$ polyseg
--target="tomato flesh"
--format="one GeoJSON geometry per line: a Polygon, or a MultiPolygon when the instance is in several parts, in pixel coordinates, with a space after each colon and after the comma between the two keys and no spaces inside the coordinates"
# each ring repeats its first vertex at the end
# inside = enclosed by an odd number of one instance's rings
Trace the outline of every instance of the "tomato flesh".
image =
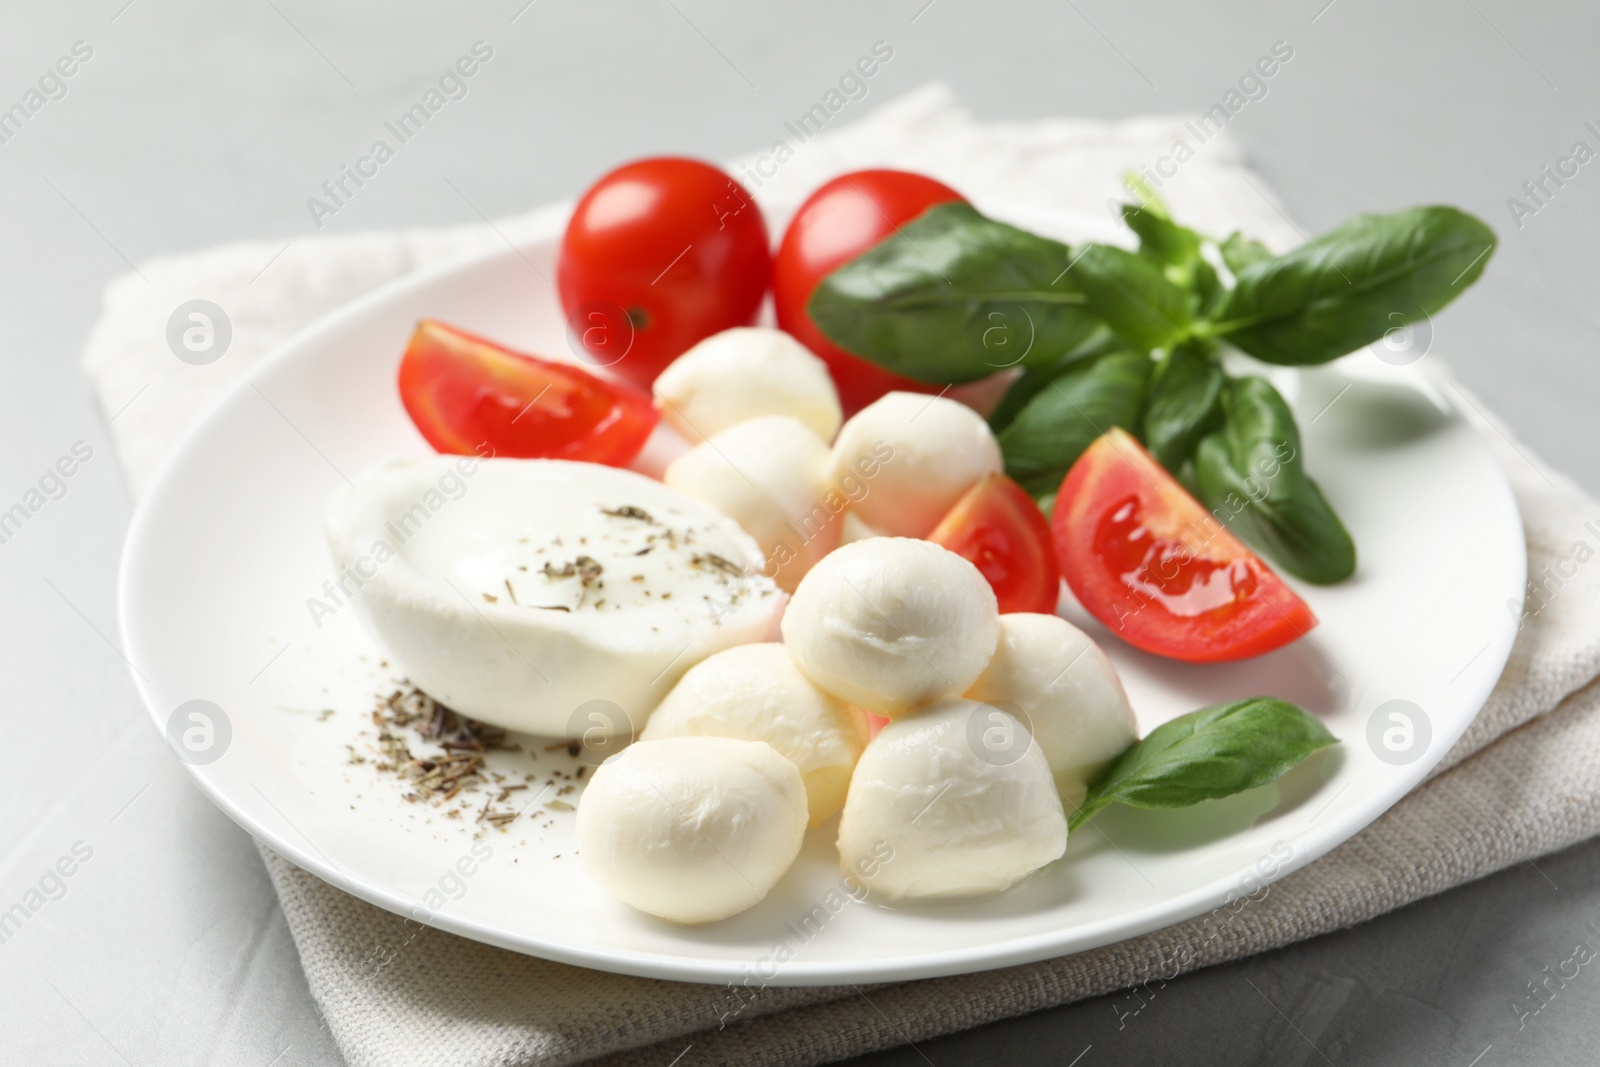
{"type": "Polygon", "coordinates": [[[1054,613],[1059,599],[1060,574],[1052,541],[1051,529],[1035,502],[1020,485],[1004,475],[990,475],[971,487],[927,538],[973,562],[994,590],[1001,614],[1017,612],[1054,613]]]}
{"type": "Polygon", "coordinates": [[[1277,649],[1302,636],[1317,624],[1309,607],[1263,562],[1198,503],[1126,432],[1115,428],[1090,446],[1066,475],[1058,495],[1051,524],[1058,557],[1067,582],[1084,608],[1132,645],[1156,654],[1190,662],[1217,662],[1247,658],[1277,649]]]}
{"type": "Polygon", "coordinates": [[[629,462],[642,448],[659,418],[647,395],[631,387],[606,381],[578,367],[528,356],[434,320],[420,321],[409,342],[398,373],[402,402],[423,437],[440,453],[579,460],[620,466],[629,462]]]}
{"type": "Polygon", "coordinates": [[[771,257],[763,214],[745,189],[720,169],[697,160],[667,157],[635,161],[614,170],[595,183],[578,202],[562,239],[556,277],[562,307],[579,350],[592,364],[644,388],[676,357],[709,335],[755,322],[771,276],[771,257]]]}
{"type": "Polygon", "coordinates": [[[840,395],[841,404],[847,417],[890,391],[937,392],[943,387],[906,378],[854,355],[831,342],[807,314],[807,304],[820,281],[838,267],[875,246],[901,226],[937,204],[965,199],[959,193],[934,179],[904,171],[877,169],[844,174],[817,189],[798,210],[784,235],[774,263],[773,284],[778,326],[797,338],[827,363],[840,395]]]}

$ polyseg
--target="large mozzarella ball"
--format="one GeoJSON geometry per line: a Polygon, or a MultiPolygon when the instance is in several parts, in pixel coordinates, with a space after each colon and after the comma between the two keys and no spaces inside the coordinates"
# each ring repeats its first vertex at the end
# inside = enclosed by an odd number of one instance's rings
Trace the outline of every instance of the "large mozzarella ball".
{"type": "Polygon", "coordinates": [[[970,699],[1021,711],[1051,769],[1069,810],[1077,810],[1090,782],[1139,738],[1137,721],[1117,673],[1103,651],[1083,631],[1056,615],[1017,613],[1000,617],[1000,637],[993,659],[966,695],[970,699]]]}
{"type": "Polygon", "coordinates": [[[829,452],[824,442],[801,422],[787,416],[762,416],[720,431],[670,463],[663,479],[669,487],[708,503],[735,521],[759,543],[767,560],[767,572],[785,591],[792,591],[807,571],[838,544],[847,502],[829,483],[826,471],[829,452]]]}
{"type": "Polygon", "coordinates": [[[824,362],[793,337],[781,330],[759,327],[743,327],[726,330],[700,341],[663,370],[653,383],[653,393],[667,423],[693,443],[749,419],[767,415],[785,415],[797,419],[825,441],[830,441],[840,428],[841,410],[837,392],[824,362]]]}
{"type": "Polygon", "coordinates": [[[842,869],[890,899],[960,897],[1000,891],[1064,854],[1068,826],[1044,756],[1020,722],[989,706],[958,698],[944,701],[887,725],[869,744],[857,766],[841,818],[838,844],[842,869]]]}
{"type": "Polygon", "coordinates": [[[835,814],[843,803],[853,768],[869,738],[866,714],[821,691],[796,669],[783,644],[761,643],[735,647],[712,656],[689,670],[651,715],[640,738],[645,741],[674,736],[719,736],[766,742],[798,766],[806,787],[811,825],[816,825],[835,814]]]}
{"type": "Polygon", "coordinates": [[[585,871],[611,894],[640,910],[678,923],[712,922],[738,913],[761,901],[792,864],[801,846],[807,820],[806,792],[798,768],[767,743],[719,737],[677,737],[634,744],[602,763],[581,797],[576,820],[577,849],[585,871]]]}
{"type": "Polygon", "coordinates": [[[889,534],[919,538],[929,533],[970,487],[987,475],[1003,471],[1003,461],[997,441],[985,420],[968,406],[946,398],[892,391],[854,415],[842,428],[834,445],[830,468],[832,481],[850,496],[854,510],[867,525],[889,534]]]}
{"type": "Polygon", "coordinates": [[[910,538],[878,537],[843,546],[816,565],[796,589],[781,624],[784,640],[797,667],[817,686],[852,705],[893,718],[916,706],[963,693],[976,680],[993,654],[999,631],[998,606],[991,586],[972,563],[936,544],[910,538]]]}

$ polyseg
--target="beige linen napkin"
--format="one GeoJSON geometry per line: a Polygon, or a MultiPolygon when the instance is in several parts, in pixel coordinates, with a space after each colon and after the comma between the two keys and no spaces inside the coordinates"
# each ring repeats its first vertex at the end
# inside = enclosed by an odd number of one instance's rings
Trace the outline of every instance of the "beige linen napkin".
{"type": "MultiPolygon", "coordinates": [[[[1494,446],[1516,490],[1528,538],[1530,577],[1541,585],[1499,685],[1481,714],[1436,775],[1345,846],[1278,883],[1235,914],[1193,920],[1132,940],[1069,957],[968,976],[868,987],[768,988],[747,1005],[727,989],[622,977],[520,956],[411,923],[345,894],[262,849],[314,994],[337,1042],[352,1065],[563,1065],[602,1056],[604,1062],[669,1065],[692,1046],[687,1064],[825,1062],[1103,993],[1283,945],[1349,924],[1600,833],[1600,685],[1600,566],[1572,565],[1600,550],[1600,506],[1529,456],[1464,393],[1459,398],[1494,446]]],[[[187,424],[221,388],[291,333],[375,286],[445,256],[517,239],[560,205],[490,226],[251,243],[149,262],[111,287],[84,358],[136,494],[187,424]],[[166,322],[174,307],[199,297],[224,307],[235,334],[225,358],[202,368],[179,363],[166,346],[166,322]]],[[[928,171],[975,197],[1104,212],[1123,172],[1164,155],[1184,132],[1178,119],[977,123],[939,86],[930,86],[797,146],[757,196],[791,204],[832,174],[873,164],[928,171]]],[[[1224,133],[1202,144],[1163,191],[1183,219],[1217,234],[1239,227],[1281,247],[1300,239],[1224,133]]]]}

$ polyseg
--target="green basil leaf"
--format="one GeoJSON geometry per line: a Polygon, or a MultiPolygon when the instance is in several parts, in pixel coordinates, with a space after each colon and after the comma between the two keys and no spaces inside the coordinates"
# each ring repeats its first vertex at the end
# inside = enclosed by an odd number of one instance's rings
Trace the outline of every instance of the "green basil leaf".
{"type": "Polygon", "coordinates": [[[1069,275],[1088,300],[1089,308],[1119,335],[1134,345],[1147,349],[1166,347],[1187,333],[1191,323],[1189,301],[1184,291],[1167,278],[1161,267],[1142,256],[1109,246],[1090,244],[1080,250],[1069,275]]]}
{"type": "Polygon", "coordinates": [[[1131,170],[1124,173],[1122,181],[1125,188],[1140,200],[1140,204],[1135,207],[1165,218],[1171,219],[1170,209],[1152,183],[1144,175],[1131,170]]]}
{"type": "Polygon", "coordinates": [[[1360,215],[1284,256],[1250,263],[1237,273],[1236,284],[1214,311],[1210,331],[1255,357],[1278,365],[1322,364],[1380,339],[1386,331],[1422,321],[1448,304],[1481,274],[1497,239],[1482,221],[1451,207],[1422,207],[1387,215],[1360,215]]]}
{"type": "Polygon", "coordinates": [[[1197,338],[1179,344],[1164,355],[1153,373],[1143,414],[1141,437],[1153,457],[1169,471],[1177,472],[1194,451],[1201,438],[1218,428],[1222,420],[1221,398],[1227,379],[1215,354],[1215,345],[1197,338]]]}
{"type": "Polygon", "coordinates": [[[1192,294],[1189,303],[1191,315],[1205,315],[1221,299],[1223,288],[1213,266],[1202,257],[1203,236],[1196,231],[1173,222],[1170,217],[1148,206],[1124,204],[1120,206],[1123,219],[1139,238],[1139,255],[1161,266],[1168,281],[1192,294]]]}
{"type": "Polygon", "coordinates": [[[1220,302],[1227,291],[1212,264],[1203,258],[1196,258],[1189,267],[1187,285],[1193,293],[1194,317],[1208,317],[1220,302]]]}
{"type": "Polygon", "coordinates": [[[1344,580],[1354,572],[1357,557],[1353,540],[1314,480],[1304,473],[1300,437],[1291,412],[1279,393],[1263,378],[1251,377],[1232,381],[1222,395],[1223,428],[1201,441],[1195,456],[1195,477],[1201,500],[1243,538],[1289,572],[1311,582],[1330,584],[1344,580]]]}
{"type": "Polygon", "coordinates": [[[1073,256],[1066,245],[984,217],[964,202],[937,205],[823,279],[808,302],[808,313],[828,338],[846,350],[897,373],[925,382],[958,383],[983,377],[1007,367],[1049,362],[1083,342],[1100,324],[1067,270],[1073,256]]]}
{"type": "Polygon", "coordinates": [[[1118,351],[1074,362],[1030,399],[1008,426],[998,436],[1008,474],[1036,496],[1056,490],[1063,477],[1087,446],[1113,426],[1135,431],[1153,363],[1147,353],[1118,351]]]}
{"type": "Polygon", "coordinates": [[[1230,271],[1237,275],[1252,265],[1272,259],[1273,255],[1266,246],[1236,231],[1219,245],[1219,250],[1230,271]]]}
{"type": "Polygon", "coordinates": [[[1011,423],[1023,407],[1071,364],[1079,360],[1093,358],[1114,351],[1127,351],[1129,346],[1102,324],[1082,343],[1051,361],[1024,367],[1022,373],[1009,387],[999,403],[989,417],[990,428],[998,433],[1011,423]]]}
{"type": "Polygon", "coordinates": [[[1139,250],[1140,254],[1162,265],[1185,265],[1198,258],[1202,239],[1197,232],[1174,222],[1166,216],[1139,205],[1123,204],[1120,209],[1124,221],[1140,240],[1139,250]]]}
{"type": "Polygon", "coordinates": [[[1081,806],[1069,819],[1069,832],[1111,803],[1146,809],[1173,809],[1228,796],[1274,781],[1316,750],[1338,742],[1320,721],[1295,705],[1271,697],[1254,697],[1189,713],[1158,727],[1122,755],[1102,776],[1092,783],[1081,806]]]}

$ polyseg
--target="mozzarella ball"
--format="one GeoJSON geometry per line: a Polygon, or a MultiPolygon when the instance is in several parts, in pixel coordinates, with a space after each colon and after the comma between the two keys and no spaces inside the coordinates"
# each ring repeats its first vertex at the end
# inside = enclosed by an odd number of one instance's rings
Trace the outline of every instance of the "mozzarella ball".
{"type": "Polygon", "coordinates": [[[821,691],[798,671],[781,643],[741,645],[710,657],[689,670],[651,715],[640,737],[644,740],[681,736],[714,736],[766,742],[799,768],[806,788],[811,826],[829,819],[842,806],[853,768],[869,738],[866,715],[821,691]]]}
{"type": "Polygon", "coordinates": [[[788,416],[767,416],[742,422],[705,440],[669,465],[663,479],[669,487],[708,503],[732,519],[758,542],[767,560],[767,572],[785,591],[792,591],[813,565],[838,545],[847,501],[829,485],[826,473],[828,447],[808,427],[788,416]]]}
{"type": "Polygon", "coordinates": [[[990,707],[960,698],[943,701],[887,725],[868,746],[858,764],[841,817],[838,845],[842,869],[890,899],[963,897],[1002,890],[1064,854],[1068,826],[1044,756],[1020,722],[990,707]],[[1004,736],[999,744],[990,743],[997,732],[1004,736]]]}
{"type": "Polygon", "coordinates": [[[944,697],[959,695],[973,684],[992,656],[1000,632],[997,600],[987,581],[971,562],[929,541],[882,536],[841,547],[817,564],[798,586],[781,622],[784,640],[796,666],[816,685],[849,704],[891,717],[944,697]]]}
{"type": "Polygon", "coordinates": [[[767,743],[718,737],[680,737],[634,743],[598,767],[580,800],[576,820],[576,842],[584,870],[608,892],[641,911],[678,923],[709,923],[741,912],[761,901],[789,868],[799,852],[807,821],[806,794],[799,770],[767,743]]]}
{"type": "Polygon", "coordinates": [[[829,471],[834,484],[847,492],[858,515],[868,525],[887,534],[919,538],[929,533],[970,487],[986,475],[1003,472],[1003,462],[999,446],[986,421],[968,406],[946,398],[892,391],[856,414],[843,426],[834,445],[829,471]],[[858,485],[865,486],[860,495],[849,491],[858,485]]]}
{"type": "Polygon", "coordinates": [[[1119,677],[1104,652],[1083,631],[1056,615],[1017,613],[1000,616],[1000,637],[993,659],[966,695],[969,699],[990,703],[1007,710],[1020,709],[1050,767],[1068,810],[1076,810],[1083,800],[1090,782],[1138,739],[1138,724],[1119,677]]]}
{"type": "Polygon", "coordinates": [[[825,363],[789,334],[773,328],[743,327],[724,330],[697,343],[660,373],[651,388],[665,421],[692,443],[750,419],[767,415],[785,415],[800,421],[824,441],[830,441],[840,428],[841,410],[837,392],[825,363]]]}

